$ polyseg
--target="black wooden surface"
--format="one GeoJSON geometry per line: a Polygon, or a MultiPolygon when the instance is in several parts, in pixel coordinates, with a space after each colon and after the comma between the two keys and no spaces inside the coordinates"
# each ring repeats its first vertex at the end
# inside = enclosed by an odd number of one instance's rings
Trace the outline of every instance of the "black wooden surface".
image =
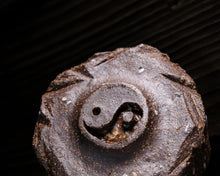
{"type": "Polygon", "coordinates": [[[41,0],[37,1],[19,0],[0,1],[1,35],[1,49],[0,56],[3,66],[1,73],[1,83],[3,88],[8,89],[1,94],[2,99],[1,103],[2,107],[6,104],[6,118],[10,121],[5,127],[9,129],[8,146],[8,167],[4,169],[11,175],[44,175],[43,171],[35,156],[32,146],[32,139],[34,127],[37,119],[41,96],[45,91],[47,87],[57,74],[84,61],[96,52],[112,50],[119,47],[133,46],[142,43],[149,44],[168,54],[173,62],[179,63],[193,78],[197,84],[198,90],[202,96],[208,118],[208,126],[212,148],[212,157],[211,162],[205,175],[219,175],[220,139],[220,70],[220,8],[218,0],[117,0],[41,0]]]}

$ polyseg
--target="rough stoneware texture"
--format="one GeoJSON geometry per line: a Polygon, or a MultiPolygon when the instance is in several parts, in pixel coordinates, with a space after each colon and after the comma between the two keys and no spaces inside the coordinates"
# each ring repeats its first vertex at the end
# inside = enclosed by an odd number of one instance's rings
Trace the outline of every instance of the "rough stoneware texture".
{"type": "Polygon", "coordinates": [[[151,46],[141,44],[132,48],[120,48],[110,52],[97,53],[86,62],[62,73],[51,83],[47,91],[42,97],[39,119],[36,125],[33,143],[38,157],[47,171],[49,175],[63,175],[114,176],[173,175],[202,175],[208,163],[210,150],[209,141],[207,133],[207,121],[200,95],[197,93],[194,81],[177,64],[170,62],[169,57],[151,46]]]}

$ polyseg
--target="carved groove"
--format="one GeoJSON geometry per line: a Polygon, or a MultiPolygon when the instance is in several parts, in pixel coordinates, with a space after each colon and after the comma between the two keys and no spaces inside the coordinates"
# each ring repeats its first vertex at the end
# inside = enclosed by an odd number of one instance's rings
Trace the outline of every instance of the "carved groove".
{"type": "Polygon", "coordinates": [[[172,81],[182,85],[182,86],[189,87],[191,89],[196,89],[196,87],[194,83],[191,83],[187,82],[187,80],[178,76],[175,75],[165,74],[162,73],[161,75],[162,75],[166,78],[172,81]]]}
{"type": "MultiPolygon", "coordinates": [[[[51,126],[51,122],[50,121],[46,116],[45,114],[41,113],[40,113],[38,118],[38,122],[45,125],[50,127],[51,126]]],[[[50,111],[49,108],[48,110],[50,111]]]]}
{"type": "Polygon", "coordinates": [[[45,100],[44,104],[45,102],[45,109],[46,107],[51,117],[53,117],[53,114],[51,106],[54,104],[53,100],[49,99],[45,100]]]}
{"type": "Polygon", "coordinates": [[[194,96],[191,94],[189,95],[186,93],[185,92],[183,97],[184,97],[185,104],[188,111],[193,122],[196,126],[196,127],[201,128],[199,127],[203,126],[203,122],[200,115],[201,115],[198,111],[198,109],[196,105],[194,100],[194,96]]]}
{"type": "MultiPolygon", "coordinates": [[[[171,173],[169,170],[169,175],[173,175],[172,176],[176,175],[179,170],[181,169],[181,165],[185,164],[190,158],[190,155],[187,156],[183,159],[185,160],[183,160],[179,163],[180,164],[176,166],[172,171],[171,173]]],[[[178,172],[178,174],[179,174],[179,173],[178,172]]]]}
{"type": "Polygon", "coordinates": [[[106,62],[107,61],[109,60],[107,59],[102,60],[100,63],[99,63],[94,66],[98,66],[101,65],[101,64],[106,62]]]}
{"type": "Polygon", "coordinates": [[[175,169],[181,165],[181,163],[183,163],[190,154],[192,150],[190,146],[194,142],[195,138],[194,138],[196,135],[197,129],[195,126],[183,142],[177,155],[177,158],[175,162],[171,168],[170,167],[169,173],[171,174],[175,169]]]}
{"type": "Polygon", "coordinates": [[[93,75],[92,76],[84,65],[79,66],[81,67],[75,67],[74,70],[88,77],[93,79],[94,78],[93,75]]]}
{"type": "Polygon", "coordinates": [[[77,84],[84,81],[85,80],[79,79],[75,79],[75,77],[72,81],[71,79],[67,81],[68,80],[54,81],[52,82],[49,87],[47,91],[47,92],[56,91],[60,89],[65,88],[72,85],[77,84]]]}

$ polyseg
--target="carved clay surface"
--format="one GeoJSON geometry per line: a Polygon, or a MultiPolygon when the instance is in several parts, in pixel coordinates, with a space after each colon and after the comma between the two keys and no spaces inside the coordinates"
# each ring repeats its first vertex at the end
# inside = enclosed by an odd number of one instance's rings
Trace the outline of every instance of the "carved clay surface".
{"type": "Polygon", "coordinates": [[[190,76],[178,65],[170,61],[167,55],[148,45],[141,44],[132,48],[120,48],[110,52],[97,53],[86,62],[70,69],[60,74],[51,83],[47,91],[43,96],[38,120],[35,130],[33,143],[38,157],[49,175],[119,176],[137,176],[194,175],[201,176],[208,164],[210,149],[206,127],[207,121],[200,95],[196,92],[196,85],[190,76]]]}

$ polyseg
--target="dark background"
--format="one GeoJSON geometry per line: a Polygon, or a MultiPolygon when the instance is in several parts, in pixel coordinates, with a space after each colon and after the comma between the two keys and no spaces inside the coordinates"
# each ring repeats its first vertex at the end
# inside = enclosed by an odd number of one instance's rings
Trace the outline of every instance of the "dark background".
{"type": "Polygon", "coordinates": [[[44,171],[36,159],[32,145],[32,138],[38,114],[41,96],[57,74],[86,60],[95,52],[114,50],[115,48],[132,46],[142,43],[149,44],[168,54],[173,62],[179,63],[192,77],[197,84],[198,91],[202,96],[208,118],[208,127],[212,149],[211,161],[205,175],[219,175],[220,164],[219,160],[220,156],[220,80],[220,8],[218,0],[124,0],[42,0],[35,1],[31,0],[5,0],[0,2],[1,34],[1,49],[0,56],[3,67],[1,71],[1,87],[5,89],[2,93],[1,107],[6,106],[6,115],[1,119],[8,119],[8,124],[2,125],[2,130],[5,125],[8,136],[8,167],[3,168],[11,175],[33,176],[44,175],[44,171]]]}

